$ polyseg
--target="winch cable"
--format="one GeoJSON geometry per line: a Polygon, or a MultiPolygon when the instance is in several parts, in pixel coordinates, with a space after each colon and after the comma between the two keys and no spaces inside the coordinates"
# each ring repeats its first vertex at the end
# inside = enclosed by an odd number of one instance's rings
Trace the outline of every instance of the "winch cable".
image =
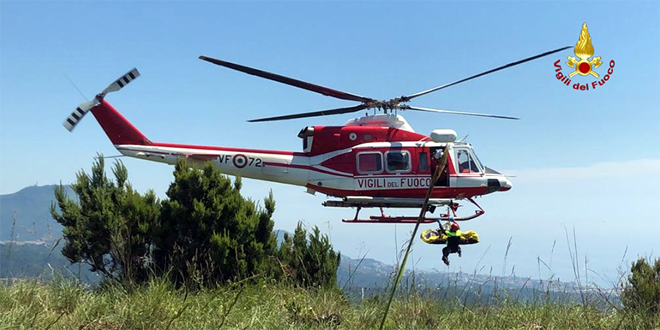
{"type": "Polygon", "coordinates": [[[382,330],[384,326],[390,307],[398,285],[400,281],[414,240],[420,224],[427,210],[429,200],[433,191],[435,184],[444,170],[447,164],[448,154],[450,148],[447,146],[444,151],[432,176],[432,178],[423,203],[416,223],[410,239],[396,278],[391,291],[390,295],[379,329],[382,330]]]}

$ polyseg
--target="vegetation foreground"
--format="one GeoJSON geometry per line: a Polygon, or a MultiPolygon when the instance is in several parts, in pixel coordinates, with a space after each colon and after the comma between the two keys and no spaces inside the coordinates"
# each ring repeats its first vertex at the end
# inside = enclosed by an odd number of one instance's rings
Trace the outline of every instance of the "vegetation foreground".
{"type": "MultiPolygon", "coordinates": [[[[121,162],[114,163],[114,182],[105,175],[103,157],[93,163],[91,174],[79,171],[76,182],[71,187],[77,198],[69,198],[62,186],[55,189],[56,202],[51,205],[51,216],[64,227],[62,253],[70,262],[85,264],[103,280],[99,286],[90,288],[75,280],[58,277],[50,281],[9,279],[7,284],[0,284],[0,329],[358,329],[377,329],[386,311],[386,294],[355,301],[337,287],[337,271],[341,257],[316,227],[309,232],[299,224],[292,236],[286,234],[279,243],[273,230],[275,202],[271,193],[262,206],[240,195],[241,183],[239,177],[232,182],[209,164],[191,168],[183,161],[178,163],[165,200],[158,200],[152,190],[141,196],[130,186],[126,169],[121,162]]],[[[620,287],[620,303],[606,299],[606,304],[595,304],[580,292],[581,304],[571,300],[555,300],[548,294],[532,301],[513,299],[506,293],[484,302],[459,298],[464,294],[439,296],[435,289],[412,289],[397,295],[389,310],[384,327],[390,329],[660,329],[660,258],[652,264],[640,259],[632,265],[628,283],[620,287]]],[[[12,260],[8,248],[6,261],[12,260]]]]}
{"type": "MultiPolygon", "coordinates": [[[[129,292],[118,286],[104,286],[94,289],[87,289],[71,280],[55,280],[50,282],[22,281],[0,286],[0,329],[245,329],[378,329],[385,305],[384,297],[373,297],[360,302],[349,302],[339,290],[304,288],[274,283],[231,284],[192,292],[175,288],[165,280],[151,281],[129,292]]],[[[420,294],[397,297],[392,306],[384,328],[392,329],[650,329],[658,324],[658,317],[625,312],[614,307],[607,309],[564,303],[543,302],[525,304],[507,301],[494,305],[481,305],[463,306],[459,301],[440,301],[420,294]]]]}

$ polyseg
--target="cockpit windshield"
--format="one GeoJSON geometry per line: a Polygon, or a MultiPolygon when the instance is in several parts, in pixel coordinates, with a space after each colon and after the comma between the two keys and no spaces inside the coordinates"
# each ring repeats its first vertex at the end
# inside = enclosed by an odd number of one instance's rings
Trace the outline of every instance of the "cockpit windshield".
{"type": "Polygon", "coordinates": [[[457,169],[458,173],[480,173],[482,167],[479,161],[469,148],[461,148],[456,150],[456,155],[457,169]]]}
{"type": "Polygon", "coordinates": [[[484,169],[485,167],[481,161],[479,159],[474,149],[471,149],[471,154],[473,155],[475,163],[480,167],[478,168],[484,169]]]}

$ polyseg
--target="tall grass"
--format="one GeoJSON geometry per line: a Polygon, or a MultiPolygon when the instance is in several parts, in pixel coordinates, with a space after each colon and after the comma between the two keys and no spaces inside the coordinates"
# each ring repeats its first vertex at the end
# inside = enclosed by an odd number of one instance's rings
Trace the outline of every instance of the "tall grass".
{"type": "MultiPolygon", "coordinates": [[[[266,281],[230,284],[193,292],[171,286],[166,280],[155,279],[130,291],[115,285],[103,285],[93,289],[86,288],[74,280],[59,278],[45,283],[31,280],[16,281],[10,285],[0,285],[0,329],[220,329],[374,329],[379,325],[386,302],[386,294],[373,296],[358,302],[351,302],[337,289],[307,289],[266,281]]],[[[401,292],[393,300],[385,328],[392,329],[642,329],[649,324],[644,322],[648,315],[625,313],[613,308],[549,300],[524,303],[517,301],[514,294],[501,296],[497,304],[475,302],[465,305],[462,299],[448,295],[448,299],[440,299],[430,289],[401,292]]]]}
{"type": "MultiPolygon", "coordinates": [[[[369,296],[349,299],[353,275],[366,256],[365,254],[342,286],[346,293],[338,289],[303,289],[291,283],[280,283],[262,279],[223,285],[191,291],[185,287],[175,288],[165,279],[155,278],[143,285],[125,286],[109,283],[90,288],[75,279],[49,274],[44,267],[40,278],[29,280],[13,279],[0,283],[0,330],[9,329],[212,329],[374,329],[378,327],[387,304],[388,288],[381,288],[369,296]]],[[[486,283],[475,284],[473,280],[483,271],[476,266],[466,285],[458,275],[438,285],[431,285],[413,273],[406,277],[402,289],[394,296],[384,329],[649,329],[649,325],[660,326],[660,317],[622,309],[616,298],[624,279],[624,271],[610,290],[588,287],[588,262],[585,257],[583,273],[579,264],[575,230],[572,243],[566,229],[566,239],[577,285],[571,286],[556,281],[554,275],[532,288],[527,287],[532,278],[527,278],[521,288],[510,291],[499,287],[500,278],[490,275],[486,282],[493,282],[495,290],[486,290],[486,283]],[[523,290],[532,290],[532,295],[523,294],[523,290]]],[[[537,257],[540,278],[542,265],[551,273],[556,240],[552,247],[549,264],[537,257]]],[[[507,259],[512,242],[510,238],[504,256],[502,274],[505,276],[507,259]]]]}

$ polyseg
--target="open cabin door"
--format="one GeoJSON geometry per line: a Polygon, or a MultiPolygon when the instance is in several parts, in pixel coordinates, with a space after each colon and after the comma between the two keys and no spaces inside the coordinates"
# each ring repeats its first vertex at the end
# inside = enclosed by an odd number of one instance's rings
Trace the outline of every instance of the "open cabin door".
{"type": "MultiPolygon", "coordinates": [[[[426,173],[431,176],[435,172],[438,162],[433,156],[439,151],[444,151],[445,147],[434,147],[430,148],[422,148],[418,153],[418,173],[426,173]]],[[[435,186],[444,187],[449,187],[449,163],[440,175],[439,179],[435,182],[435,186]]]]}

